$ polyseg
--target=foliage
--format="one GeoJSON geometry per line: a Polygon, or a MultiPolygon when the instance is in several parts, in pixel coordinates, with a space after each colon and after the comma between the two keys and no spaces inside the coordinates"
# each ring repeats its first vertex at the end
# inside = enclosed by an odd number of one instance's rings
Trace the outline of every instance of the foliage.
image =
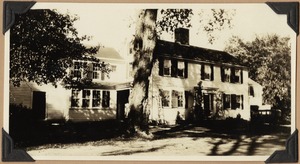
{"type": "Polygon", "coordinates": [[[192,15],[194,15],[192,10],[190,9],[162,9],[161,11],[160,9],[161,19],[157,21],[156,28],[157,26],[157,32],[159,35],[162,34],[162,31],[165,31],[172,34],[175,30],[176,28],[181,27],[186,27],[188,28],[192,26],[191,23],[191,19],[192,15]]]}
{"type": "MultiPolygon", "coordinates": [[[[74,59],[80,60],[84,59],[94,61],[99,61],[91,55],[96,53],[100,47],[99,46],[93,47],[86,47],[80,42],[91,38],[87,36],[79,36],[76,28],[73,26],[78,17],[74,16],[60,14],[54,10],[31,10],[26,13],[21,15],[16,15],[15,22],[10,31],[10,79],[13,85],[19,86],[21,81],[30,81],[35,82],[38,84],[46,84],[50,83],[56,86],[58,82],[62,80],[67,74],[67,68],[71,67],[74,59]]],[[[71,83],[71,81],[65,80],[66,83],[71,83]]]]}
{"type": "Polygon", "coordinates": [[[226,28],[230,28],[229,29],[233,27],[232,21],[235,15],[235,10],[217,9],[211,9],[210,12],[205,12],[205,10],[202,10],[199,14],[200,18],[199,22],[201,26],[200,26],[206,33],[208,38],[208,42],[211,44],[218,38],[216,34],[215,33],[219,31],[225,30],[226,28]]]}
{"type": "Polygon", "coordinates": [[[229,43],[224,50],[236,56],[241,62],[249,67],[249,77],[263,86],[263,102],[266,104],[272,104],[285,111],[289,111],[291,106],[291,53],[289,39],[288,37],[281,37],[277,35],[273,34],[274,35],[258,36],[252,41],[243,41],[240,37],[235,36],[230,39],[229,43]]]}
{"type": "Polygon", "coordinates": [[[232,28],[233,24],[232,25],[232,20],[235,15],[235,10],[218,9],[202,10],[198,12],[191,9],[160,9],[161,18],[157,20],[157,33],[159,37],[165,32],[172,34],[176,28],[182,27],[187,28],[196,27],[199,25],[199,32],[204,31],[207,35],[208,41],[211,45],[217,38],[216,32],[221,31],[227,28],[232,28]],[[192,24],[192,19],[198,19],[199,24],[192,24]]]}

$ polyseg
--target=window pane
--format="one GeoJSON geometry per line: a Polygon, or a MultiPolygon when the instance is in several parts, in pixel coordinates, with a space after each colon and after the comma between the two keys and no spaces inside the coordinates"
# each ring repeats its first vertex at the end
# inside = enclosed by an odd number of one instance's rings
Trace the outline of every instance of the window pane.
{"type": "Polygon", "coordinates": [[[162,106],[165,107],[169,107],[170,99],[170,95],[169,97],[170,92],[165,90],[163,91],[162,92],[162,106]]]}
{"type": "Polygon", "coordinates": [[[183,77],[184,75],[184,69],[178,69],[178,73],[177,71],[179,77],[183,77]]]}
{"type": "Polygon", "coordinates": [[[89,104],[90,100],[88,99],[83,99],[82,102],[82,107],[89,107],[89,104]]]}
{"type": "Polygon", "coordinates": [[[184,102],[183,97],[183,92],[178,92],[178,107],[183,107],[183,100],[184,102]]]}
{"type": "Polygon", "coordinates": [[[111,65],[111,68],[112,72],[116,71],[116,65],[111,65]]]}
{"type": "Polygon", "coordinates": [[[71,107],[79,107],[79,91],[77,90],[72,90],[71,101],[71,107]]]}
{"type": "Polygon", "coordinates": [[[163,74],[166,75],[170,75],[171,73],[170,69],[171,71],[171,60],[164,60],[164,65],[163,72],[164,70],[163,74]]]}
{"type": "Polygon", "coordinates": [[[102,72],[101,75],[101,80],[105,80],[105,72],[102,72]]]}
{"type": "Polygon", "coordinates": [[[178,61],[178,69],[184,69],[184,62],[180,61],[178,61]]]}
{"type": "Polygon", "coordinates": [[[92,107],[100,107],[100,91],[98,90],[94,90],[93,92],[93,96],[92,107]]]}
{"type": "Polygon", "coordinates": [[[102,106],[103,107],[109,107],[110,103],[110,91],[103,91],[102,106]]]}
{"type": "Polygon", "coordinates": [[[254,98],[254,90],[253,86],[249,86],[249,92],[250,96],[253,96],[254,98]]]}
{"type": "Polygon", "coordinates": [[[174,108],[178,107],[178,92],[174,90],[172,92],[172,108],[174,108]]]}
{"type": "Polygon", "coordinates": [[[89,107],[90,105],[89,106],[90,102],[90,90],[83,90],[82,95],[82,107],[89,107]]]}

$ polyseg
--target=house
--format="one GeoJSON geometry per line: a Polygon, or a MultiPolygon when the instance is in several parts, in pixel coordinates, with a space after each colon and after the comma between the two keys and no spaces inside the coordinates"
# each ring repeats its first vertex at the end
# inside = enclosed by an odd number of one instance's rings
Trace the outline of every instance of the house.
{"type": "Polygon", "coordinates": [[[89,76],[95,84],[83,89],[67,89],[60,85],[55,87],[51,84],[41,85],[31,82],[22,82],[19,87],[10,86],[10,104],[20,104],[35,111],[39,115],[39,119],[46,120],[57,120],[86,121],[96,121],[110,119],[123,118],[125,105],[128,101],[129,90],[130,84],[128,72],[129,70],[128,64],[116,50],[112,48],[101,48],[95,56],[104,62],[109,64],[111,71],[108,75],[100,70],[100,66],[99,63],[95,63],[84,61],[74,61],[73,66],[69,71],[75,77],[84,77],[85,75],[83,68],[85,66],[89,67],[89,76]]]}
{"type": "MultiPolygon", "coordinates": [[[[170,124],[175,124],[176,118],[191,119],[198,117],[205,119],[213,119],[240,118],[247,120],[251,119],[250,109],[262,106],[262,86],[248,77],[248,67],[243,65],[233,56],[225,52],[193,46],[189,44],[189,29],[180,28],[175,30],[175,42],[171,42],[158,39],[154,53],[154,62],[150,79],[149,92],[149,97],[153,98],[148,102],[151,110],[149,119],[155,121],[170,124]]],[[[117,51],[112,48],[101,48],[95,56],[105,63],[108,63],[112,71],[108,76],[100,70],[99,63],[95,63],[86,61],[74,61],[74,66],[68,70],[74,77],[86,77],[91,78],[94,84],[81,89],[67,89],[59,85],[55,87],[50,84],[40,86],[31,82],[22,82],[20,87],[10,86],[10,103],[17,104],[21,104],[33,110],[38,114],[40,119],[47,120],[51,120],[60,119],[74,121],[98,121],[110,119],[124,119],[126,111],[125,107],[128,102],[133,77],[131,71],[130,60],[123,58],[117,51]],[[87,75],[82,68],[88,67],[90,71],[87,75]]]]}
{"type": "Polygon", "coordinates": [[[250,106],[256,105],[261,106],[262,100],[262,88],[259,84],[248,78],[248,68],[240,63],[236,58],[226,52],[208,49],[189,45],[189,29],[180,28],[175,30],[175,42],[170,42],[158,39],[154,55],[156,59],[153,66],[150,90],[153,98],[152,103],[152,110],[150,115],[150,119],[160,122],[165,122],[170,124],[174,124],[178,115],[185,119],[191,119],[197,115],[196,103],[201,104],[197,107],[203,112],[198,112],[199,117],[203,117],[207,119],[224,119],[229,117],[236,118],[238,117],[246,120],[250,120],[250,106]],[[201,94],[199,98],[198,92],[201,87],[201,94]]]}

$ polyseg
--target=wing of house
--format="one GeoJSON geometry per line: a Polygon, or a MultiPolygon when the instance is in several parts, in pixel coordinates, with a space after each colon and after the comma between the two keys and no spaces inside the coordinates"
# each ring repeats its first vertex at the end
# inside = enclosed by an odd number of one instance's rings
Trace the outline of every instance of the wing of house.
{"type": "Polygon", "coordinates": [[[84,65],[88,66],[90,71],[89,77],[92,78],[93,84],[79,89],[75,88],[67,89],[60,85],[55,87],[50,84],[44,85],[37,85],[36,83],[28,82],[22,82],[20,87],[15,87],[10,84],[10,103],[15,104],[21,104],[39,113],[39,119],[49,120],[58,119],[62,119],[76,121],[93,121],[109,119],[115,119],[124,115],[124,114],[117,111],[124,111],[124,107],[127,99],[120,99],[126,95],[128,98],[129,92],[128,69],[128,62],[124,60],[116,50],[112,48],[101,48],[95,56],[104,62],[109,64],[109,66],[112,71],[108,74],[101,71],[99,64],[86,61],[74,61],[74,66],[68,71],[76,77],[82,77],[86,75],[83,69],[82,69],[84,65]]]}

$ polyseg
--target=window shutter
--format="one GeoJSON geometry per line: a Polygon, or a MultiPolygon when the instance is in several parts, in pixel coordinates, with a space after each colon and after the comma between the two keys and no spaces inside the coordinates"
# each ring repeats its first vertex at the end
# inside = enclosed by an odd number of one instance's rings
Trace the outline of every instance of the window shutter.
{"type": "Polygon", "coordinates": [[[231,96],[231,109],[236,109],[236,96],[237,95],[233,94],[231,96]]]}
{"type": "Polygon", "coordinates": [[[212,82],[214,79],[214,66],[212,64],[210,68],[211,68],[211,78],[210,78],[212,82]]]}
{"type": "Polygon", "coordinates": [[[225,77],[223,76],[225,76],[225,72],[224,67],[219,68],[221,69],[221,81],[224,82],[225,81],[225,77]]]}
{"type": "Polygon", "coordinates": [[[171,76],[173,77],[177,77],[177,60],[173,59],[172,61],[171,59],[171,76]]]}
{"type": "Polygon", "coordinates": [[[240,72],[241,84],[243,84],[243,70],[241,68],[240,72]]]}
{"type": "Polygon", "coordinates": [[[203,63],[201,66],[201,80],[204,80],[205,79],[204,75],[205,77],[205,65],[203,63]]]}
{"type": "Polygon", "coordinates": [[[231,68],[230,81],[231,83],[235,83],[235,68],[231,68]]]}
{"type": "Polygon", "coordinates": [[[188,62],[186,60],[184,63],[184,78],[188,78],[188,62]]]}
{"type": "Polygon", "coordinates": [[[93,79],[93,62],[92,64],[91,62],[87,64],[88,67],[87,70],[88,68],[87,73],[87,78],[89,79],[93,79]]]}
{"type": "Polygon", "coordinates": [[[245,96],[241,95],[241,108],[244,109],[244,97],[245,96]]]}
{"type": "Polygon", "coordinates": [[[158,58],[159,66],[159,75],[162,76],[163,76],[164,62],[163,58],[159,57],[161,58],[158,58]]]}
{"type": "Polygon", "coordinates": [[[223,109],[226,109],[226,97],[225,93],[222,94],[223,100],[223,109]]]}
{"type": "Polygon", "coordinates": [[[187,91],[186,90],[184,94],[185,98],[185,107],[187,110],[188,106],[188,102],[189,92],[187,91]]]}

